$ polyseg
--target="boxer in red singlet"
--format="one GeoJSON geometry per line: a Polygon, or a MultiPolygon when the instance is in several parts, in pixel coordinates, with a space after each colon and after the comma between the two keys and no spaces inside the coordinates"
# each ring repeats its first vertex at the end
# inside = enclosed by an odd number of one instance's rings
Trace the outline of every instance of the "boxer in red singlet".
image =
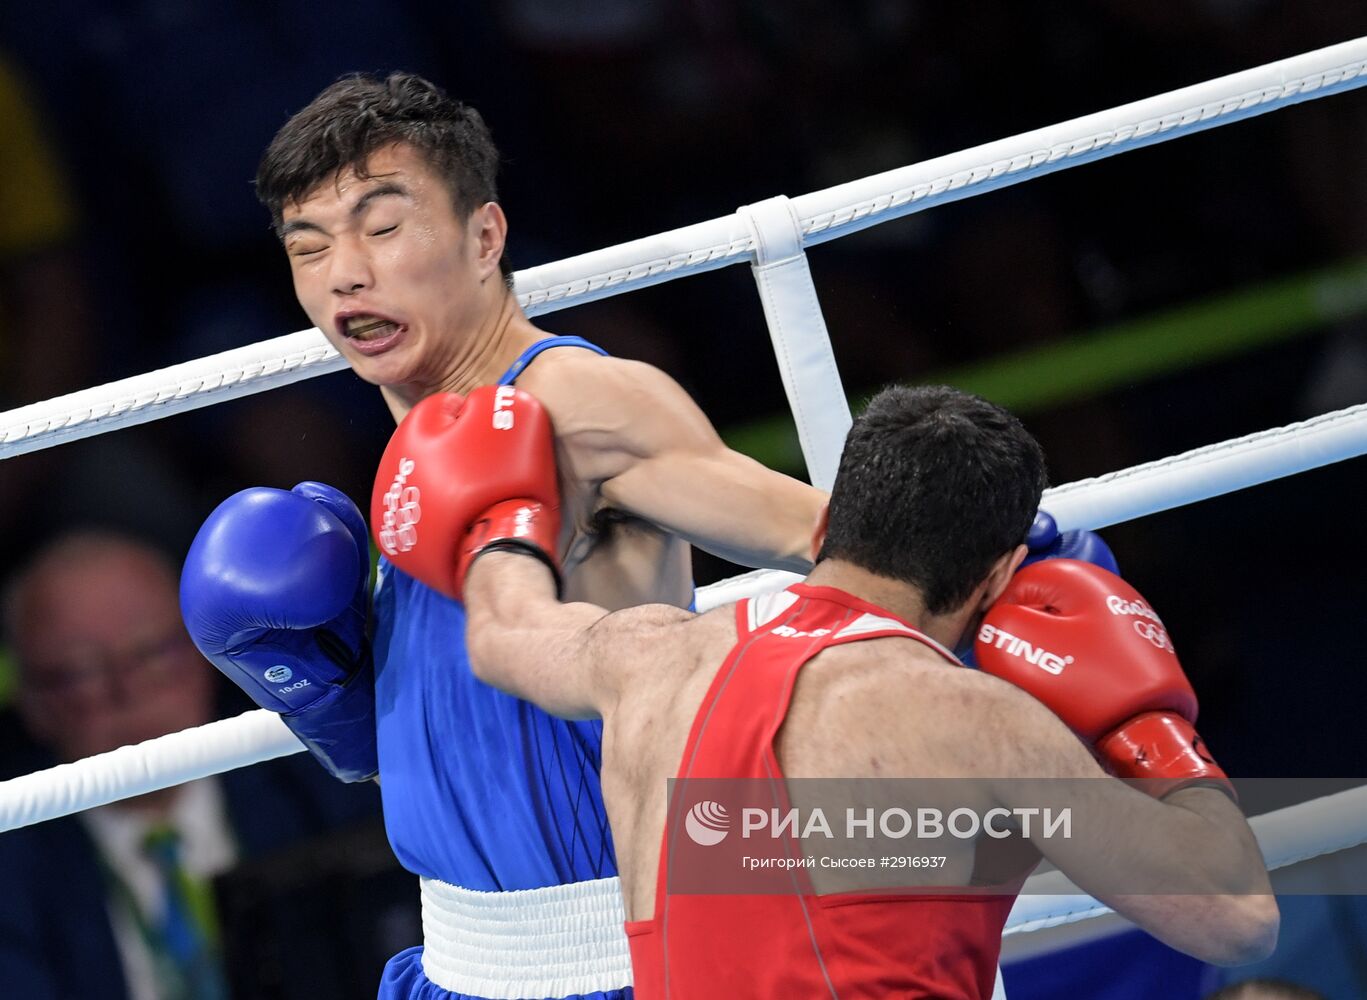
{"type": "Polygon", "coordinates": [[[1129,585],[1107,570],[1068,558],[1017,569],[1044,484],[1043,456],[1021,424],[997,406],[947,388],[887,390],[873,401],[850,432],[828,511],[815,533],[816,566],[804,584],[700,615],[655,605],[615,612],[556,600],[556,559],[562,545],[548,421],[532,397],[476,390],[452,420],[443,454],[451,467],[441,496],[424,496],[423,526],[411,557],[429,572],[446,565],[467,606],[470,662],[479,676],[558,715],[604,718],[603,792],[618,852],[638,997],[916,997],[963,1000],[990,996],[1002,927],[1020,882],[1042,854],[1096,896],[1171,945],[1207,961],[1234,965],[1266,955],[1275,943],[1278,919],[1260,854],[1222,774],[1194,733],[1195,697],[1169,644],[1152,641],[1158,617],[1129,585]],[[666,780],[672,778],[904,778],[971,778],[982,808],[1029,806],[1024,789],[1033,778],[1087,779],[1086,804],[1106,822],[1083,837],[1056,840],[1022,829],[1013,867],[984,872],[984,841],[939,848],[948,857],[933,895],[860,890],[816,872],[789,895],[688,895],[669,892],[666,780]],[[1186,895],[1124,895],[1093,877],[1118,866],[1149,878],[1180,874],[1186,895]],[[980,671],[964,669],[950,652],[975,637],[980,671]],[[1106,774],[1148,780],[1143,794],[1106,774]],[[997,893],[953,890],[987,881],[997,893]],[[1046,661],[1041,649],[1069,654],[1046,661]]]}

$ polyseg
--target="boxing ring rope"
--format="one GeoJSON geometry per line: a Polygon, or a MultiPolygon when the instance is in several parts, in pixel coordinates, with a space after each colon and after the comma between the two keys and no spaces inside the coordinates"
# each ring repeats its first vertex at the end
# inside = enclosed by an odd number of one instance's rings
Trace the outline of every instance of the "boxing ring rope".
{"type": "MultiPolygon", "coordinates": [[[[1367,453],[1367,403],[1304,421],[1048,490],[1042,503],[1066,527],[1103,527],[1367,453]]],[[[303,747],[275,714],[262,709],[0,783],[0,833],[173,785],[303,751],[303,747]]],[[[1367,786],[1255,817],[1251,820],[1270,870],[1367,843],[1367,786]]],[[[1085,894],[1068,894],[1054,884],[1047,895],[1032,895],[1030,881],[1013,910],[1004,933],[1023,933],[1100,916],[1112,911],[1085,894]]],[[[697,606],[701,612],[748,596],[775,591],[801,578],[795,574],[760,569],[698,589],[697,606]]]]}
{"type": "Polygon", "coordinates": [[[304,747],[276,714],[261,708],[222,720],[0,782],[0,833],[252,764],[304,751],[304,747]]]}
{"type": "MultiPolygon", "coordinates": [[[[519,272],[515,282],[523,308],[533,316],[734,263],[755,262],[767,314],[773,320],[761,270],[802,260],[802,249],[927,208],[1095,160],[1367,84],[1366,37],[804,196],[751,205],[733,215],[519,272]],[[768,256],[765,228],[776,220],[787,243],[786,255],[768,256]]],[[[346,365],[317,330],[308,330],[0,413],[0,458],[6,458],[340,370],[346,365]]],[[[1172,508],[1367,453],[1367,404],[1050,490],[1042,501],[1063,528],[1095,528],[1172,508]]],[[[273,713],[258,711],[0,783],[1,832],[304,749],[273,713]]],[[[1367,842],[1367,790],[1358,789],[1253,818],[1270,868],[1367,842]]],[[[1022,897],[1014,911],[1007,933],[1021,933],[1108,912],[1086,895],[1022,897]]],[[[699,590],[700,610],[784,586],[796,576],[761,570],[699,590]]],[[[827,400],[835,383],[792,385],[785,370],[785,386],[798,413],[798,396],[827,400]]],[[[822,481],[807,440],[803,439],[814,481],[822,481]]],[[[810,276],[803,274],[795,284],[799,295],[810,291],[810,276]]],[[[823,432],[840,425],[838,412],[823,432]]]]}
{"type": "MultiPolygon", "coordinates": [[[[1040,129],[791,199],[805,246],[811,246],[919,211],[1057,171],[1367,84],[1367,38],[1361,38],[1040,129]]],[[[0,459],[148,421],[342,369],[346,365],[316,329],[311,329],[0,413],[0,459]]],[[[755,258],[755,236],[747,219],[739,213],[518,272],[515,279],[519,303],[532,316],[755,258]]]]}

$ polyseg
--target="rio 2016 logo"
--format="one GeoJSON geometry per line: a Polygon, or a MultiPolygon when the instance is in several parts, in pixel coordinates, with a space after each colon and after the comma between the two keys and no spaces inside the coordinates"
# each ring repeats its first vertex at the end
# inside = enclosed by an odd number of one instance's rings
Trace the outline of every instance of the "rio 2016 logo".
{"type": "Polygon", "coordinates": [[[405,457],[400,460],[397,475],[383,497],[385,507],[378,536],[379,544],[386,554],[392,556],[401,552],[408,552],[417,545],[417,525],[421,518],[420,491],[418,487],[407,482],[417,468],[415,461],[405,457]]]}
{"type": "Polygon", "coordinates": [[[1133,625],[1135,632],[1158,648],[1174,654],[1175,648],[1169,636],[1163,627],[1147,621],[1135,621],[1133,625]]]}

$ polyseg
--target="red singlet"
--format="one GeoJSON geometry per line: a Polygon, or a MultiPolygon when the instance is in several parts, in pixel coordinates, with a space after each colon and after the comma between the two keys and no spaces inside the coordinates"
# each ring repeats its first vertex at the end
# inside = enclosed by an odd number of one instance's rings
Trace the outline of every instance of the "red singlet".
{"type": "MultiPolygon", "coordinates": [[[[668,835],[662,840],[654,919],[627,922],[637,1000],[700,1000],[721,997],[753,998],[882,997],[976,1000],[992,996],[1002,930],[1015,896],[1000,894],[667,895],[668,835]]],[[[836,589],[797,584],[783,592],[736,604],[738,642],[717,673],[694,718],[678,778],[783,778],[772,744],[788,711],[796,678],[803,665],[827,647],[851,641],[900,635],[922,643],[957,664],[949,651],[885,611],[836,589]]]]}

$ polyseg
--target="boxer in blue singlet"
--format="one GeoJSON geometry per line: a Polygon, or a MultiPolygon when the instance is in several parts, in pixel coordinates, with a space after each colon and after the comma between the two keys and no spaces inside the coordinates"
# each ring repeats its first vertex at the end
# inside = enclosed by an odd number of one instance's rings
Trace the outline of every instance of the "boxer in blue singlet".
{"type": "MultiPolygon", "coordinates": [[[[610,879],[617,871],[598,776],[601,758],[602,721],[567,722],[480,682],[471,673],[464,644],[465,614],[462,604],[440,594],[392,566],[382,556],[374,610],[378,752],[386,824],[392,848],[405,868],[426,878],[481,892],[525,890],[610,879]],[[478,740],[461,735],[479,731],[478,740]]],[[[387,966],[382,997],[426,997],[421,947],[396,955],[387,966]]],[[[606,353],[578,337],[557,337],[537,342],[524,351],[497,383],[508,386],[542,350],[566,345],[606,353]]],[[[629,981],[629,959],[619,954],[589,980],[606,986],[595,997],[617,997],[629,981]]],[[[602,900],[609,905],[612,886],[603,885],[602,900]]]]}
{"type": "MultiPolygon", "coordinates": [[[[389,565],[382,556],[375,602],[375,674],[379,753],[385,816],[394,850],[404,866],[415,873],[481,891],[514,890],[602,878],[617,874],[596,776],[600,756],[601,724],[565,723],[473,679],[462,640],[465,626],[464,608],[389,565]],[[459,746],[434,745],[432,735],[452,734],[459,746]],[[487,738],[467,741],[459,735],[479,730],[487,738]]],[[[568,345],[606,353],[578,337],[557,337],[535,343],[497,382],[506,386],[544,349],[568,345]]]]}
{"type": "MultiPolygon", "coordinates": [[[[368,641],[367,528],[352,502],[330,487],[304,482],[291,491],[255,489],[231,497],[211,515],[188,554],[181,587],[185,619],[202,652],[264,707],[276,710],[322,763],[345,781],[379,776],[390,840],[402,864],[422,877],[425,946],[397,956],[387,968],[381,996],[427,1000],[615,995],[630,983],[613,855],[597,775],[601,733],[596,723],[565,723],[474,681],[465,660],[462,607],[382,562],[368,641]]],[[[479,116],[420,78],[397,74],[386,79],[348,77],[331,86],[280,130],[264,157],[256,184],[283,241],[302,308],[360,377],[378,386],[397,423],[426,396],[514,380],[541,400],[554,422],[564,520],[561,542],[566,596],[614,609],[650,602],[687,606],[691,600],[690,542],[742,564],[805,571],[808,539],[824,496],[727,449],[700,410],[671,378],[646,364],[610,357],[578,338],[552,338],[529,322],[512,293],[504,250],[507,223],[493,189],[497,153],[479,116]]],[[[421,499],[396,480],[379,530],[401,535],[419,525],[421,499]]]]}

